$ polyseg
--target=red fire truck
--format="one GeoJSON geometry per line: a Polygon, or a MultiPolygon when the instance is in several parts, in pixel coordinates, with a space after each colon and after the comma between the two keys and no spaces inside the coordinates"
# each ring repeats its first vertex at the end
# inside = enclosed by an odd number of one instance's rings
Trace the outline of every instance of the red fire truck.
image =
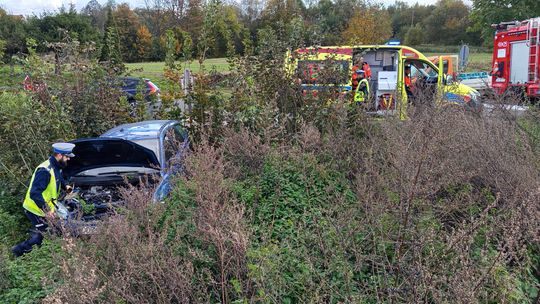
{"type": "Polygon", "coordinates": [[[533,98],[540,98],[540,92],[540,16],[523,21],[504,22],[492,25],[496,30],[494,41],[494,48],[492,60],[492,87],[498,94],[502,94],[508,91],[523,94],[528,97],[533,98]]]}

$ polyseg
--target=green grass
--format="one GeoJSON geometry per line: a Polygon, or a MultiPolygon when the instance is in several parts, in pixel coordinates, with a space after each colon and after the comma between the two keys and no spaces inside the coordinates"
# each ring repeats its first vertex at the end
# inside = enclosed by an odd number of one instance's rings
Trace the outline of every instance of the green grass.
{"type": "MultiPolygon", "coordinates": [[[[143,77],[153,79],[159,78],[163,78],[163,74],[165,63],[163,62],[144,62],[140,63],[130,63],[125,65],[131,70],[135,70],[131,73],[135,76],[143,77]]],[[[218,72],[226,72],[230,70],[229,65],[226,60],[226,58],[216,58],[212,59],[208,59],[204,61],[202,68],[206,71],[214,69],[218,72]]],[[[186,62],[182,63],[182,68],[189,68],[193,72],[198,72],[201,70],[201,66],[199,65],[198,61],[193,61],[190,63],[186,62]]]]}
{"type": "MultiPolygon", "coordinates": [[[[491,68],[492,53],[480,52],[471,52],[469,58],[469,63],[466,70],[468,72],[474,72],[483,71],[490,72],[491,68]]],[[[445,55],[457,55],[457,53],[424,53],[425,56],[430,57],[428,56],[445,55]]]]}
{"type": "Polygon", "coordinates": [[[470,54],[468,70],[472,71],[476,70],[477,71],[491,71],[492,53],[472,53],[470,54]]]}

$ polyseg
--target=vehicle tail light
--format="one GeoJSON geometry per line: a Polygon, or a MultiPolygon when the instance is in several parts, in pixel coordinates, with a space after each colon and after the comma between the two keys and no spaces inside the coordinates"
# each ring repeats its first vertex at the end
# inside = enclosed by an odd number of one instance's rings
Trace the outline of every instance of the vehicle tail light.
{"type": "Polygon", "coordinates": [[[471,96],[467,95],[464,96],[464,101],[467,103],[471,101],[471,96]]]}
{"type": "Polygon", "coordinates": [[[154,84],[150,81],[147,81],[148,88],[150,89],[150,94],[155,94],[159,92],[159,88],[154,84]]]}

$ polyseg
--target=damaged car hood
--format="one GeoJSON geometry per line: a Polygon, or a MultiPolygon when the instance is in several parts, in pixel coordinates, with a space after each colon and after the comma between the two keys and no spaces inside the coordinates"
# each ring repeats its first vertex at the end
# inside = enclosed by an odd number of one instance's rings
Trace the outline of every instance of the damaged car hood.
{"type": "Polygon", "coordinates": [[[153,151],[131,141],[118,138],[89,138],[70,141],[76,146],[73,150],[75,157],[69,160],[67,166],[63,169],[63,173],[66,178],[70,178],[82,172],[93,169],[107,167],[123,167],[154,168],[159,168],[160,164],[156,156],[153,151]]]}

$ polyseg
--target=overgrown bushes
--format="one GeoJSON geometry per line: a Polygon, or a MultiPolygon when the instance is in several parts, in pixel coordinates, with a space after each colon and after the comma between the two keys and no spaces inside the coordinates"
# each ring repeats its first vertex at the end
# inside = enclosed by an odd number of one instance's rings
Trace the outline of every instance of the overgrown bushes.
{"type": "Polygon", "coordinates": [[[84,302],[106,302],[108,298],[130,302],[332,302],[376,303],[380,302],[533,303],[538,296],[538,167],[537,157],[528,143],[528,137],[514,122],[497,117],[487,120],[455,108],[431,108],[412,115],[411,121],[363,121],[352,128],[344,112],[342,126],[325,133],[307,125],[293,138],[282,141],[244,131],[224,133],[223,144],[216,146],[205,141],[195,144],[193,153],[187,160],[187,175],[177,180],[174,193],[164,205],[148,205],[147,189],[127,191],[129,213],[111,219],[96,237],[82,244],[66,238],[64,249],[70,253],[69,268],[64,268],[65,286],[49,296],[48,300],[76,298],[84,302]]]}
{"type": "Polygon", "coordinates": [[[63,256],[60,250],[59,242],[54,241],[45,240],[43,245],[37,250],[35,250],[21,258],[14,260],[8,260],[5,254],[0,255],[0,302],[5,303],[38,303],[48,294],[57,288],[60,282],[60,268],[57,261],[62,260],[63,256]]]}
{"type": "MultiPolygon", "coordinates": [[[[198,102],[189,118],[193,151],[186,159],[184,175],[176,178],[172,195],[162,204],[151,204],[153,189],[144,186],[122,190],[127,207],[105,221],[98,234],[83,240],[66,235],[35,251],[37,255],[54,247],[53,262],[44,267],[60,272],[56,281],[44,280],[39,289],[35,280],[23,285],[12,279],[0,280],[0,297],[13,300],[15,286],[22,286],[22,295],[34,289],[29,299],[44,297],[46,303],[70,302],[91,303],[126,302],[130,303],[253,302],[375,303],[384,302],[413,303],[535,303],[539,300],[540,166],[538,156],[538,122],[535,111],[517,118],[502,110],[485,115],[452,105],[442,105],[428,95],[408,107],[408,119],[371,119],[359,107],[349,104],[347,97],[330,91],[305,97],[282,70],[281,45],[275,41],[263,56],[238,58],[230,78],[233,86],[230,100],[207,86],[203,78],[191,98],[198,102]]],[[[127,119],[117,99],[105,93],[95,105],[76,112],[87,79],[74,77],[83,82],[63,87],[66,92],[29,98],[19,94],[19,103],[0,99],[15,111],[0,108],[0,112],[7,120],[1,132],[5,163],[15,174],[7,172],[5,176],[27,176],[35,164],[20,170],[24,160],[41,161],[44,155],[34,155],[48,149],[49,142],[37,147],[27,129],[33,126],[49,141],[66,136],[89,135],[127,119]],[[70,112],[67,125],[59,125],[56,117],[70,112]],[[18,151],[17,142],[30,146],[38,152],[18,151]],[[42,114],[52,124],[43,126],[38,119],[42,114]],[[102,110],[110,104],[119,112],[102,110]],[[24,117],[23,128],[18,128],[19,117],[24,117]]],[[[15,278],[22,272],[39,273],[23,260],[2,259],[1,278],[15,278]]],[[[12,199],[0,209],[1,229],[12,229],[17,199],[12,199]]],[[[275,33],[267,31],[264,36],[277,41],[275,33]]]]}
{"type": "Polygon", "coordinates": [[[48,65],[34,54],[29,54],[26,69],[38,71],[32,77],[34,85],[39,84],[39,88],[34,92],[0,93],[0,203],[0,256],[2,267],[0,290],[0,302],[32,303],[39,301],[56,287],[42,280],[47,274],[56,275],[62,259],[50,255],[60,248],[58,239],[52,239],[48,245],[35,250],[28,258],[15,260],[9,257],[11,247],[26,238],[26,231],[31,225],[23,214],[22,203],[31,175],[38,164],[47,159],[51,152],[51,144],[58,141],[65,141],[83,137],[97,136],[109,128],[138,118],[129,115],[125,99],[120,98],[120,93],[114,86],[115,75],[107,73],[104,68],[80,58],[63,66],[65,73],[60,75],[53,75],[48,65]]]}
{"type": "Polygon", "coordinates": [[[74,138],[70,121],[63,111],[61,104],[55,101],[45,104],[39,102],[24,94],[1,93],[0,98],[0,148],[2,152],[0,159],[2,168],[1,175],[1,180],[10,182],[3,187],[4,191],[19,187],[24,187],[27,183],[27,179],[31,174],[37,164],[45,159],[50,152],[50,143],[57,140],[74,138]]]}

